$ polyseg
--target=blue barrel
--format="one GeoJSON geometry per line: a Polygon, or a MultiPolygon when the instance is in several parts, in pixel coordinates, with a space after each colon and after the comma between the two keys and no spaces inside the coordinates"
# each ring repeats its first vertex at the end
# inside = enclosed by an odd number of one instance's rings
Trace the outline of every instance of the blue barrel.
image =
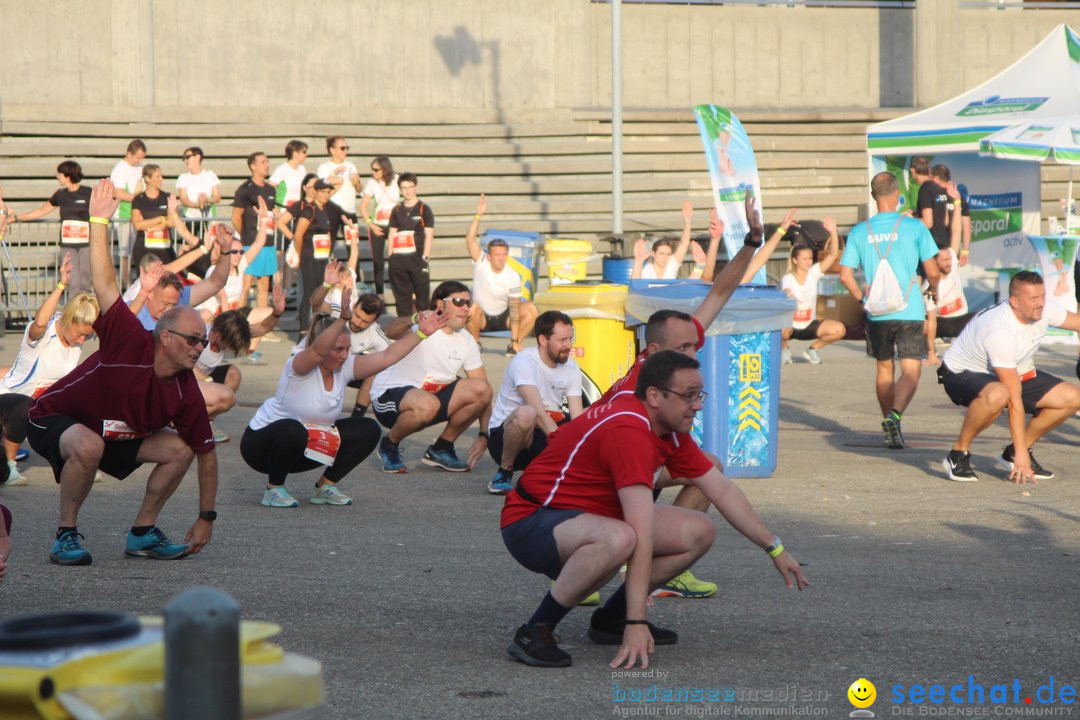
{"type": "MultiPolygon", "coordinates": [[[[777,461],[781,347],[781,328],[791,325],[795,302],[774,286],[747,285],[739,287],[707,330],[704,346],[698,354],[708,396],[702,410],[695,419],[692,434],[701,447],[720,458],[726,475],[734,477],[768,477],[775,472],[777,461]]],[[[645,281],[633,280],[626,303],[628,323],[644,323],[654,311],[665,308],[692,312],[709,291],[709,284],[691,281],[645,281]]]]}
{"type": "Polygon", "coordinates": [[[543,246],[542,236],[538,233],[490,229],[484,232],[479,239],[482,248],[486,251],[488,242],[495,239],[505,240],[509,247],[509,257],[508,266],[515,270],[522,277],[523,283],[522,292],[524,300],[531,300],[537,289],[537,278],[536,274],[539,254],[543,246]]]}
{"type": "Polygon", "coordinates": [[[629,284],[630,282],[633,269],[633,258],[620,258],[604,257],[602,260],[602,275],[604,282],[622,284],[629,284]]]}

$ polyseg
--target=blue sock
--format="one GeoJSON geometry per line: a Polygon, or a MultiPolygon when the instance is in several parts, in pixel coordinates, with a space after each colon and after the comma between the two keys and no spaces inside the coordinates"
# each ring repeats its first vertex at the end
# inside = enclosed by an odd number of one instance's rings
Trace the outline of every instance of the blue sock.
{"type": "Polygon", "coordinates": [[[549,590],[526,625],[532,625],[541,623],[553,628],[568,614],[571,609],[563,606],[554,599],[549,590]]]}

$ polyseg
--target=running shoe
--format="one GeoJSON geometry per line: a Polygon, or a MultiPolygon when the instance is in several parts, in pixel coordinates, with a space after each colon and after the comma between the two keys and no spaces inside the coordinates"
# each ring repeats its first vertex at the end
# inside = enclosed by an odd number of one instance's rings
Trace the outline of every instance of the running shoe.
{"type": "Polygon", "coordinates": [[[431,444],[426,451],[421,461],[424,464],[433,467],[437,467],[452,472],[464,472],[470,469],[468,465],[457,458],[456,454],[453,448],[447,449],[439,449],[431,444]]]}
{"type": "Polygon", "coordinates": [[[948,455],[942,462],[944,468],[950,480],[961,482],[974,482],[978,481],[978,477],[971,467],[970,462],[970,452],[964,451],[951,450],[948,455]]]}
{"type": "Polygon", "coordinates": [[[517,351],[514,348],[512,343],[508,344],[504,354],[507,357],[513,357],[517,355],[517,351]]]}
{"type": "Polygon", "coordinates": [[[545,624],[539,623],[532,625],[523,625],[516,631],[513,641],[508,649],[509,654],[515,659],[527,665],[538,667],[569,667],[573,663],[570,655],[559,648],[557,644],[559,639],[554,633],[552,628],[545,624]]]}
{"type": "Polygon", "coordinates": [[[213,434],[213,439],[216,444],[221,444],[226,443],[230,441],[230,436],[216,428],[212,422],[211,425],[211,430],[213,434]]]}
{"type": "Polygon", "coordinates": [[[378,454],[382,464],[383,473],[407,473],[407,468],[401,456],[398,445],[390,442],[387,437],[383,437],[378,447],[378,454]]]}
{"type": "Polygon", "coordinates": [[[248,354],[244,359],[244,363],[252,365],[266,365],[267,363],[263,361],[261,352],[257,351],[248,354]]]}
{"type": "Polygon", "coordinates": [[[487,491],[492,494],[499,495],[506,495],[513,487],[513,471],[499,467],[494,475],[487,485],[487,491]]]}
{"type": "Polygon", "coordinates": [[[579,606],[600,606],[601,596],[598,590],[585,598],[578,603],[579,606]]]}
{"type": "Polygon", "coordinates": [[[782,364],[793,364],[792,355],[790,349],[784,348],[786,349],[782,349],[781,360],[782,364]]]}
{"type": "Polygon", "coordinates": [[[299,505],[298,501],[282,486],[276,486],[265,490],[261,501],[261,505],[269,507],[291,508],[299,505]]]}
{"type": "Polygon", "coordinates": [[[654,590],[651,594],[656,597],[701,598],[707,598],[716,594],[718,588],[716,584],[697,579],[688,569],[654,590]]]}
{"type": "Polygon", "coordinates": [[[316,488],[313,495],[310,500],[310,504],[323,505],[339,505],[337,506],[351,505],[353,502],[352,498],[346,495],[338,489],[336,485],[332,484],[327,484],[316,488]]]}
{"type": "MultiPolygon", "coordinates": [[[[605,618],[602,609],[592,613],[588,637],[597,644],[604,645],[621,645],[625,628],[625,619],[621,618],[615,622],[605,618]]],[[[650,622],[646,622],[656,645],[673,645],[677,643],[679,637],[675,631],[657,627],[650,622]]]]}
{"type": "Polygon", "coordinates": [[[16,453],[15,458],[14,458],[16,462],[22,462],[28,459],[30,454],[28,450],[24,448],[19,448],[16,453]]]}
{"type": "Polygon", "coordinates": [[[69,566],[90,565],[92,561],[91,554],[80,544],[80,538],[85,538],[75,530],[69,530],[58,536],[52,545],[49,558],[50,562],[55,564],[69,566]]]}
{"type": "Polygon", "coordinates": [[[815,349],[811,347],[806,350],[803,354],[803,356],[809,363],[816,364],[822,364],[822,360],[819,354],[815,349]]]}
{"type": "Polygon", "coordinates": [[[884,443],[886,447],[893,449],[903,449],[905,446],[901,430],[901,426],[900,422],[891,417],[887,417],[882,421],[881,426],[885,436],[884,443]]]}
{"type": "Polygon", "coordinates": [[[5,487],[24,486],[28,484],[27,479],[20,473],[14,460],[7,460],[8,474],[7,479],[0,483],[0,487],[5,487]]]}
{"type": "Polygon", "coordinates": [[[130,530],[127,537],[125,552],[125,556],[132,558],[145,558],[161,560],[170,560],[184,558],[188,553],[189,549],[188,545],[172,543],[163,532],[156,525],[143,536],[135,536],[130,530]]]}
{"type": "MultiPolygon", "coordinates": [[[[1042,467],[1036,460],[1032,450],[1029,447],[1029,456],[1033,472],[1034,478],[1038,480],[1045,480],[1055,478],[1055,473],[1042,467]]],[[[1001,456],[997,463],[999,467],[1011,472],[1014,466],[1015,451],[1012,443],[1004,448],[1001,456]]]]}

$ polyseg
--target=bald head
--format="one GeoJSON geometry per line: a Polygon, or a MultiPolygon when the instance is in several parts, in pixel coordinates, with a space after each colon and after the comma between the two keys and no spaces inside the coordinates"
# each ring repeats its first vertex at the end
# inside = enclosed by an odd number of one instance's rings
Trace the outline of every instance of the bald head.
{"type": "Polygon", "coordinates": [[[205,324],[198,312],[188,306],[174,306],[162,315],[156,324],[153,332],[155,341],[160,342],[162,332],[167,331],[183,334],[202,336],[205,332],[205,324]]]}

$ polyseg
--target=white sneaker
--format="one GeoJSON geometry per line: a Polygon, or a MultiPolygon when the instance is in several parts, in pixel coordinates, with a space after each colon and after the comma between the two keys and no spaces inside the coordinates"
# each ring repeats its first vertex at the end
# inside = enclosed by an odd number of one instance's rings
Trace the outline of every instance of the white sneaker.
{"type": "Polygon", "coordinates": [[[0,484],[0,486],[6,487],[21,486],[26,486],[28,483],[27,479],[20,473],[14,460],[8,460],[7,462],[9,473],[7,480],[0,484]]]}
{"type": "Polygon", "coordinates": [[[817,351],[811,347],[806,350],[803,354],[803,357],[809,362],[813,364],[821,364],[822,360],[820,356],[817,351]]]}
{"type": "Polygon", "coordinates": [[[297,507],[300,503],[283,487],[276,487],[265,489],[261,502],[262,506],[273,507],[297,507]]]}
{"type": "Polygon", "coordinates": [[[792,355],[790,349],[782,349],[782,353],[781,360],[782,364],[793,364],[792,355]]]}
{"type": "Polygon", "coordinates": [[[353,499],[341,492],[335,484],[327,484],[316,488],[313,495],[310,500],[311,504],[322,505],[352,505],[353,499]]]}

